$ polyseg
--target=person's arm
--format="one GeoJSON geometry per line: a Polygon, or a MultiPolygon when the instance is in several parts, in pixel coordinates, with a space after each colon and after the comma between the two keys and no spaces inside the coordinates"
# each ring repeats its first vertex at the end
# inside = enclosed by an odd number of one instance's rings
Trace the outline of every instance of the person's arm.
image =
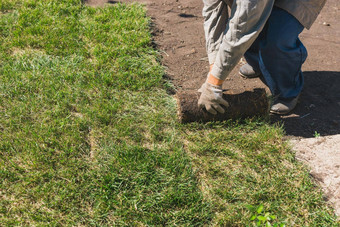
{"type": "Polygon", "coordinates": [[[211,65],[215,62],[216,56],[223,38],[226,29],[228,17],[229,17],[227,3],[222,0],[203,0],[204,4],[203,10],[204,26],[205,37],[206,45],[206,49],[210,65],[211,65]]]}
{"type": "MultiPolygon", "coordinates": [[[[201,108],[205,107],[207,111],[215,115],[217,111],[224,114],[224,110],[221,105],[227,106],[226,102],[222,97],[222,83],[239,61],[242,56],[255,40],[263,28],[272,10],[274,4],[274,0],[235,0],[231,9],[231,17],[226,27],[225,33],[222,38],[221,43],[217,51],[212,54],[209,51],[209,43],[207,40],[207,50],[210,64],[213,64],[212,68],[208,75],[206,82],[202,86],[200,90],[201,94],[198,104],[201,108]],[[211,59],[214,55],[215,60],[211,59]]],[[[205,28],[206,37],[209,37],[209,29],[205,28]]]]}
{"type": "Polygon", "coordinates": [[[229,21],[219,49],[217,53],[211,73],[215,77],[221,80],[225,80],[233,68],[236,66],[240,59],[249,48],[262,30],[271,13],[274,4],[274,0],[235,0],[235,1],[231,9],[231,17],[229,21]]]}

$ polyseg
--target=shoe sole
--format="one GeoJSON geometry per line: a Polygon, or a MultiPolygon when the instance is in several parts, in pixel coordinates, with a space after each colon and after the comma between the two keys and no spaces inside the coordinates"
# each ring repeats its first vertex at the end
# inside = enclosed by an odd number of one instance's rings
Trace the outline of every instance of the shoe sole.
{"type": "Polygon", "coordinates": [[[285,111],[277,111],[270,109],[270,111],[268,112],[279,115],[284,115],[289,113],[293,111],[296,107],[298,103],[298,101],[300,94],[297,98],[295,105],[289,110],[285,111]]]}
{"type": "Polygon", "coordinates": [[[270,113],[280,115],[284,115],[290,113],[292,110],[284,112],[277,111],[271,110],[270,109],[270,113]]]}

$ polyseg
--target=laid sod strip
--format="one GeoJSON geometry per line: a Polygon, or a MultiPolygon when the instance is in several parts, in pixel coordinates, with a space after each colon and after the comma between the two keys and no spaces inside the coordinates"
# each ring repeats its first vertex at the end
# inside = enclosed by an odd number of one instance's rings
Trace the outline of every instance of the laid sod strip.
{"type": "Polygon", "coordinates": [[[1,56],[0,113],[0,225],[150,225],[175,224],[188,225],[208,223],[213,217],[208,203],[204,202],[190,161],[176,135],[175,122],[175,103],[164,91],[163,70],[157,60],[157,54],[151,46],[149,27],[150,22],[141,6],[137,5],[126,6],[118,4],[114,7],[99,9],[88,8],[76,1],[44,1],[1,2],[0,33],[1,56]]]}
{"type": "Polygon", "coordinates": [[[221,224],[252,225],[258,220],[251,220],[255,213],[258,219],[265,212],[278,216],[274,223],[323,225],[330,226],[335,225],[334,216],[302,167],[295,162],[292,155],[283,144],[281,131],[259,120],[245,122],[180,125],[176,119],[176,101],[166,93],[167,83],[162,77],[164,72],[158,61],[159,54],[151,46],[150,19],[145,16],[145,9],[141,6],[116,4],[110,7],[93,9],[83,5],[77,0],[56,1],[52,0],[0,0],[0,225],[97,225],[101,226],[124,225],[174,225],[195,226],[221,224]]]}
{"type": "Polygon", "coordinates": [[[289,151],[288,146],[282,140],[283,133],[279,127],[275,128],[261,121],[248,120],[244,122],[227,122],[223,124],[210,124],[204,125],[196,123],[181,129],[185,140],[186,149],[192,158],[195,167],[200,180],[200,187],[206,200],[212,203],[213,210],[215,214],[212,224],[225,226],[236,225],[242,226],[245,224],[249,225],[259,222],[257,218],[252,221],[252,217],[264,217],[267,212],[269,216],[274,216],[273,220],[261,222],[263,227],[267,222],[274,224],[286,224],[286,226],[337,226],[331,210],[325,206],[320,189],[315,186],[305,168],[295,160],[293,152],[289,151]],[[256,209],[263,207],[259,214],[256,209]]]}

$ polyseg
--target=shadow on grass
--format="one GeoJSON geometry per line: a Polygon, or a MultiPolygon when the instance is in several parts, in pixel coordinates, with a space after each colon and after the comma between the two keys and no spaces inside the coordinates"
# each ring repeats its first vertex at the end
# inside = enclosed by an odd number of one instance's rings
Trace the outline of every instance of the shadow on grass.
{"type": "Polygon", "coordinates": [[[121,2],[119,1],[107,1],[107,3],[112,4],[116,4],[121,2]]]}
{"type": "Polygon", "coordinates": [[[121,3],[121,1],[117,0],[119,1],[113,0],[82,0],[83,5],[84,4],[87,4],[91,6],[104,6],[104,4],[114,4],[121,3]]]}
{"type": "Polygon", "coordinates": [[[304,72],[305,80],[304,90],[302,92],[297,106],[290,115],[281,116],[271,115],[271,120],[273,123],[280,122],[284,123],[284,128],[288,136],[298,136],[308,138],[313,137],[317,134],[323,136],[340,134],[340,72],[330,71],[307,71],[309,72],[304,72]]]}

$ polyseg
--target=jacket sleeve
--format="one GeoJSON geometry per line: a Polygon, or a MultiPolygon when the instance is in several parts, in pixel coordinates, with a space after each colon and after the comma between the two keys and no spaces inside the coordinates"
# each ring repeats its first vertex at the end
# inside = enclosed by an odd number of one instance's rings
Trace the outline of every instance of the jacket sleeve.
{"type": "Polygon", "coordinates": [[[225,34],[223,37],[221,45],[217,53],[214,65],[211,72],[213,76],[221,80],[225,80],[232,70],[236,65],[249,47],[251,46],[263,28],[271,13],[274,4],[274,0],[235,0],[235,1],[231,9],[231,17],[228,23],[225,34]]]}

